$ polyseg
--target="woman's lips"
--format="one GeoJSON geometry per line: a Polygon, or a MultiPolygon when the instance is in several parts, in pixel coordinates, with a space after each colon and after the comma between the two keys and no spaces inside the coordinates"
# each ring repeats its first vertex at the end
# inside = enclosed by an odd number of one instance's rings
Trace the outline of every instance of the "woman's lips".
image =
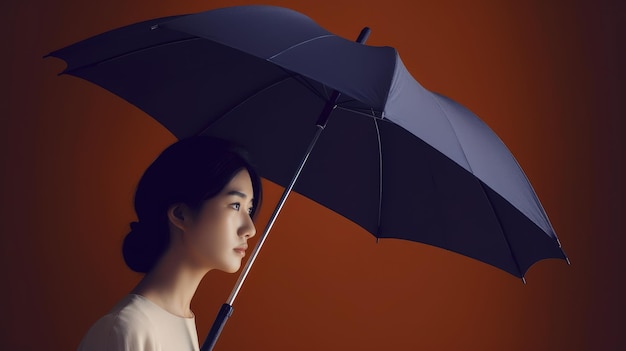
{"type": "Polygon", "coordinates": [[[234,251],[243,256],[245,256],[245,254],[247,247],[237,247],[239,248],[235,248],[234,251]]]}

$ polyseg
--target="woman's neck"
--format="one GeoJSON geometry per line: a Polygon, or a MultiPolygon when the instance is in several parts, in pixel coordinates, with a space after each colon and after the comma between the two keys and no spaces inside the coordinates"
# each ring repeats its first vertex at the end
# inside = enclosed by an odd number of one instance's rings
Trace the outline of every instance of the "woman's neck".
{"type": "Polygon", "coordinates": [[[208,270],[191,266],[174,250],[167,250],[154,268],[148,273],[144,277],[133,290],[132,293],[142,295],[165,310],[175,315],[182,317],[189,318],[194,317],[190,307],[191,301],[195,293],[200,282],[208,270]]]}

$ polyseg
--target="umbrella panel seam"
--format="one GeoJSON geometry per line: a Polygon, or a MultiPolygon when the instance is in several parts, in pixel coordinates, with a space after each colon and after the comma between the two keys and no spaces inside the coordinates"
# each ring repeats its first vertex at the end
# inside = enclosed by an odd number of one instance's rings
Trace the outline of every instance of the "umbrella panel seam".
{"type": "Polygon", "coordinates": [[[473,172],[472,167],[465,151],[461,143],[453,123],[451,121],[446,111],[443,107],[439,102],[439,100],[433,95],[429,97],[434,100],[436,104],[437,105],[448,122],[457,142],[469,169],[468,170],[469,172],[473,174],[473,172]]]}

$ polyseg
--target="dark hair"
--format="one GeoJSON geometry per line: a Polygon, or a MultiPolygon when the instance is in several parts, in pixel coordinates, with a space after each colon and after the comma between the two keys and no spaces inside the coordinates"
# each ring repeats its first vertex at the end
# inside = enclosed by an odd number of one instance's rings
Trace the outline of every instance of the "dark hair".
{"type": "Polygon", "coordinates": [[[126,264],[131,270],[142,273],[147,273],[152,269],[168,247],[170,239],[167,210],[172,204],[184,203],[193,210],[199,210],[204,202],[218,194],[240,170],[245,169],[249,172],[252,183],[254,200],[252,213],[253,219],[260,205],[262,193],[260,178],[251,165],[243,148],[222,139],[203,136],[196,136],[176,142],[163,151],[159,156],[145,171],[137,187],[134,200],[134,207],[139,221],[130,224],[131,230],[124,240],[122,251],[126,264]]]}

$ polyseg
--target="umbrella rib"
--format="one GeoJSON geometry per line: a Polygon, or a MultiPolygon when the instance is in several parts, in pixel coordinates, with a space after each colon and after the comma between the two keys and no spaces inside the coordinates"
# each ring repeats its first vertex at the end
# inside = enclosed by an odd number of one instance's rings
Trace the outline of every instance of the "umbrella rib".
{"type": "MultiPolygon", "coordinates": [[[[329,88],[326,84],[321,84],[323,89],[323,93],[312,84],[311,80],[301,74],[296,73],[289,70],[279,65],[277,67],[290,76],[297,82],[310,91],[319,98],[323,101],[328,101],[331,95],[328,90],[329,88]]],[[[352,102],[361,102],[342,93],[342,96],[350,97],[348,98],[350,99],[344,100],[340,103],[338,103],[336,108],[338,108],[369,117],[380,118],[376,116],[374,112],[367,114],[356,109],[352,109],[345,107],[343,107],[339,104],[344,104],[352,102]]],[[[329,91],[334,91],[331,87],[329,91]]]]}
{"type": "MultiPolygon", "coordinates": [[[[510,254],[513,261],[518,271],[523,282],[525,283],[525,279],[522,272],[515,254],[507,237],[500,219],[496,212],[494,207],[491,202],[482,182],[478,179],[481,189],[487,200],[494,216],[498,222],[500,229],[501,234],[505,241],[510,254]]],[[[467,165],[469,169],[468,171],[473,174],[472,168],[470,163],[459,139],[453,124],[452,124],[448,115],[445,110],[439,102],[439,100],[433,94],[431,97],[435,102],[445,117],[448,122],[461,150],[466,161],[467,165]]]]}
{"type": "Polygon", "coordinates": [[[379,126],[378,125],[378,119],[374,117],[373,121],[376,129],[376,133],[378,145],[377,150],[378,148],[379,160],[379,196],[377,226],[377,232],[376,236],[378,240],[380,234],[382,213],[383,184],[383,160],[381,139],[379,126]]]}
{"type": "MultiPolygon", "coordinates": [[[[323,92],[316,88],[307,77],[297,73],[291,71],[277,64],[277,67],[290,76],[297,82],[310,91],[319,98],[323,101],[328,101],[331,94],[328,90],[328,86],[322,83],[323,92]]],[[[338,108],[370,117],[380,119],[382,118],[377,116],[373,111],[371,115],[360,111],[357,109],[352,109],[347,107],[343,107],[340,105],[352,102],[356,102],[361,103],[360,101],[354,98],[349,96],[342,93],[342,96],[350,97],[348,98],[350,99],[344,100],[337,104],[337,108],[338,108]]],[[[330,88],[331,93],[335,89],[330,88]]],[[[361,108],[364,110],[366,108],[361,108]]]]}
{"type": "MultiPolygon", "coordinates": [[[[331,88],[324,84],[320,84],[323,89],[323,92],[318,89],[312,84],[310,79],[305,76],[301,74],[296,73],[276,64],[282,71],[291,76],[299,83],[304,87],[309,90],[323,101],[328,101],[332,93],[335,89],[331,88]]],[[[343,97],[345,96],[350,98],[341,102],[343,104],[350,102],[361,102],[353,98],[348,95],[341,93],[343,97]]],[[[355,110],[349,110],[352,111],[357,111],[355,110]]]]}
{"type": "Polygon", "coordinates": [[[301,74],[296,73],[285,68],[275,63],[274,64],[289,76],[293,78],[297,82],[310,91],[315,95],[323,101],[327,101],[330,97],[330,93],[329,95],[327,91],[327,85],[321,84],[324,89],[324,94],[314,87],[314,86],[311,82],[311,80],[301,74]]]}
{"type": "MultiPolygon", "coordinates": [[[[320,98],[321,100],[326,101],[329,99],[330,95],[328,94],[325,96],[313,86],[314,85],[310,83],[310,80],[303,76],[303,75],[292,72],[280,66],[277,67],[279,67],[285,72],[293,77],[296,82],[300,83],[303,87],[307,89],[320,98]]],[[[321,84],[325,89],[326,85],[321,84]]]]}
{"type": "MultiPolygon", "coordinates": [[[[384,121],[382,118],[377,116],[360,111],[355,109],[352,109],[339,105],[338,104],[336,108],[342,110],[350,112],[355,114],[360,115],[364,117],[371,118],[380,121],[384,121]]],[[[390,122],[388,123],[392,123],[394,122],[390,122]]]]}
{"type": "MultiPolygon", "coordinates": [[[[233,106],[218,118],[212,121],[199,131],[197,135],[201,135],[205,132],[215,123],[221,120],[251,99],[267,90],[285,82],[290,79],[292,79],[302,85],[306,89],[310,91],[319,98],[325,102],[329,99],[321,95],[319,91],[313,87],[311,83],[304,76],[290,71],[278,65],[287,76],[282,77],[254,92],[233,106]]],[[[353,112],[364,116],[378,118],[375,116],[371,116],[360,111],[343,108],[338,106],[336,107],[353,112]]]]}
{"type": "Polygon", "coordinates": [[[71,74],[72,72],[90,67],[99,65],[103,63],[115,60],[121,58],[125,56],[134,54],[139,52],[148,50],[160,47],[179,43],[187,41],[197,40],[202,39],[197,37],[190,37],[182,39],[174,40],[147,47],[137,49],[119,54],[94,62],[80,66],[65,70],[58,74],[71,74]]]}
{"type": "Polygon", "coordinates": [[[270,61],[275,58],[292,49],[316,40],[325,38],[330,37],[335,37],[335,35],[331,34],[326,34],[328,35],[324,35],[316,37],[300,42],[285,49],[273,55],[266,60],[270,61]]]}
{"type": "Polygon", "coordinates": [[[211,126],[224,118],[251,99],[262,93],[267,90],[272,88],[294,77],[290,76],[286,76],[279,79],[275,81],[270,84],[263,86],[262,88],[255,91],[244,99],[241,100],[230,108],[229,110],[224,113],[219,117],[209,122],[205,127],[201,128],[197,135],[201,135],[208,130],[211,126]]]}
{"type": "Polygon", "coordinates": [[[496,219],[500,228],[501,234],[505,241],[510,254],[513,261],[517,269],[524,284],[527,284],[524,277],[524,273],[521,269],[518,261],[512,247],[504,230],[504,228],[500,219],[484,187],[487,186],[483,182],[477,179],[478,182],[484,195],[487,200],[492,211],[493,215],[496,219]]]}

